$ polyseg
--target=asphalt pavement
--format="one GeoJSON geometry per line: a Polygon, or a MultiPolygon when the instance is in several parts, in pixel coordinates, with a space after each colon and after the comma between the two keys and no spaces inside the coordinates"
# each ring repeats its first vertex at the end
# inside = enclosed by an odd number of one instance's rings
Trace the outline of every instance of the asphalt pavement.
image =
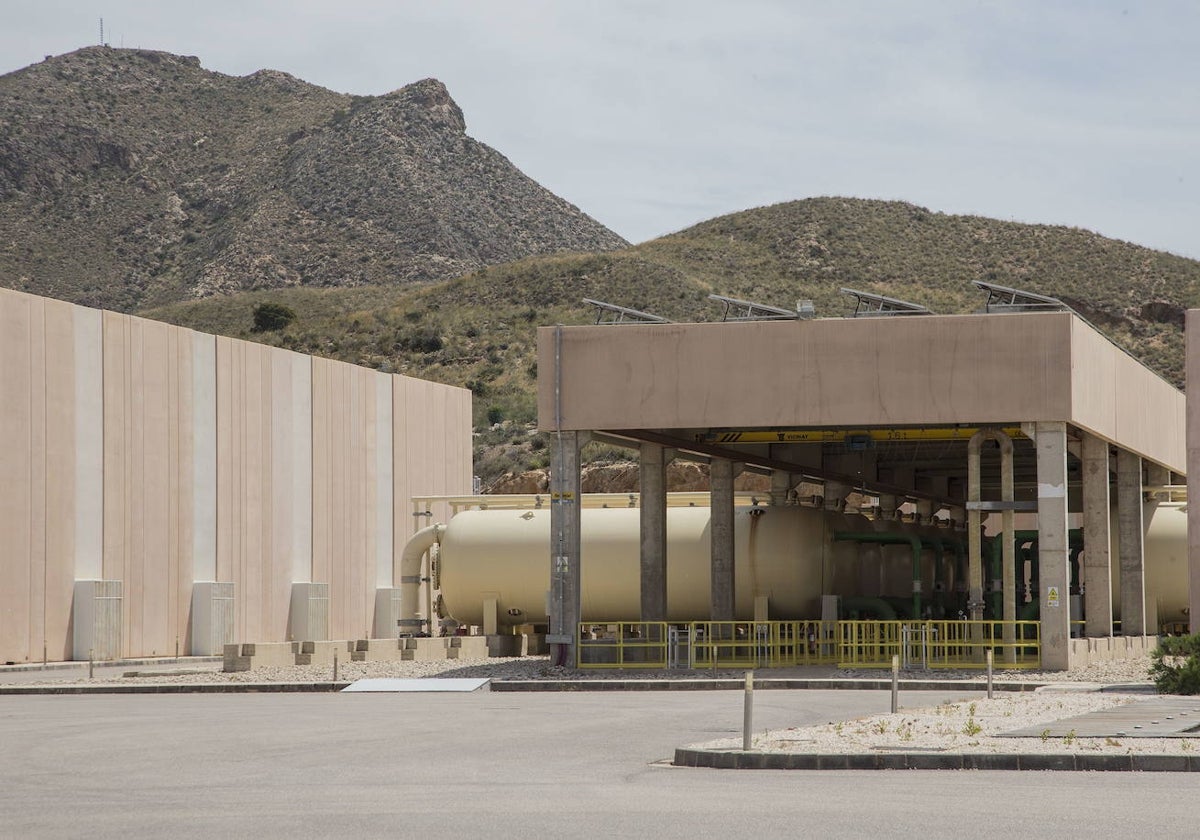
{"type": "MultiPolygon", "coordinates": [[[[1200,780],[1194,774],[952,771],[729,771],[667,766],[676,746],[740,734],[743,702],[738,692],[473,693],[467,694],[337,694],[0,696],[0,835],[7,837],[256,837],[572,837],[687,838],[710,837],[931,838],[1120,836],[1195,837],[1200,780]]],[[[776,729],[847,719],[888,710],[888,691],[775,691],[755,693],[755,729],[776,729]]],[[[981,696],[976,691],[905,692],[902,703],[916,707],[981,696]]]]}

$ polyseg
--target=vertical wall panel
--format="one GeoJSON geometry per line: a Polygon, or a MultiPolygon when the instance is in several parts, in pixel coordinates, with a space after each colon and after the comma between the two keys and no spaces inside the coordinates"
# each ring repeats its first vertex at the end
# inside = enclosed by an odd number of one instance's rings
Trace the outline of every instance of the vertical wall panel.
{"type": "Polygon", "coordinates": [[[313,359],[313,393],[314,441],[313,484],[314,581],[330,583],[330,632],[337,638],[359,637],[372,627],[374,612],[374,591],[377,585],[390,585],[394,550],[395,501],[397,497],[392,424],[394,417],[391,376],[342,363],[313,359]]]}
{"type": "Polygon", "coordinates": [[[216,337],[192,332],[192,370],[191,425],[193,470],[192,491],[193,505],[192,516],[193,528],[192,549],[194,578],[199,581],[216,581],[217,493],[217,385],[216,337]]]}
{"type": "Polygon", "coordinates": [[[217,341],[217,580],[234,582],[236,607],[235,634],[239,640],[286,641],[293,576],[311,569],[311,475],[310,358],[292,352],[220,337],[217,341]]]}
{"type": "Polygon", "coordinates": [[[75,579],[101,579],[103,570],[104,499],[103,465],[104,440],[103,427],[104,396],[103,389],[103,324],[101,311],[73,305],[74,345],[74,382],[75,470],[74,485],[75,507],[75,579]]]}
{"type": "Polygon", "coordinates": [[[193,470],[194,443],[191,438],[192,392],[191,362],[193,343],[190,331],[157,322],[108,312],[103,314],[104,501],[103,578],[123,581],[123,646],[125,655],[169,655],[185,643],[194,539],[193,470]]]}
{"type": "Polygon", "coordinates": [[[25,662],[29,657],[29,631],[31,604],[30,584],[32,536],[32,436],[31,391],[34,375],[32,352],[32,310],[36,299],[0,289],[0,396],[0,439],[12,445],[0,446],[0,533],[4,534],[5,550],[0,551],[0,614],[0,661],[25,662]]]}
{"type": "Polygon", "coordinates": [[[373,459],[377,469],[375,487],[375,587],[392,587],[392,564],[395,515],[394,511],[393,418],[393,376],[377,375],[375,379],[376,437],[376,451],[373,459]]]}
{"type": "Polygon", "coordinates": [[[44,310],[44,387],[45,427],[44,515],[45,543],[42,582],[43,607],[40,620],[31,626],[32,659],[40,658],[44,652],[48,658],[61,659],[69,655],[71,647],[67,632],[70,621],[70,603],[74,587],[77,548],[76,485],[76,336],[74,313],[78,308],[60,301],[46,300],[44,310]]]}

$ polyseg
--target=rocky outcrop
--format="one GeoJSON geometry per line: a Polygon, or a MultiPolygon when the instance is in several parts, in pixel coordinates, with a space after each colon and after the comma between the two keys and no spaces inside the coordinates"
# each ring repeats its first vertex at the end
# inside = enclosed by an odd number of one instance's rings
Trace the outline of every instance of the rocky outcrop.
{"type": "Polygon", "coordinates": [[[502,155],[467,135],[464,115],[443,84],[428,78],[379,97],[341,95],[270,69],[239,78],[203,70],[198,59],[151,51],[90,47],[0,77],[0,241],[15,244],[0,250],[0,284],[87,304],[127,310],[234,291],[301,285],[322,287],[423,282],[451,278],[484,266],[560,251],[601,251],[625,246],[624,240],[524,175],[502,155]]]}

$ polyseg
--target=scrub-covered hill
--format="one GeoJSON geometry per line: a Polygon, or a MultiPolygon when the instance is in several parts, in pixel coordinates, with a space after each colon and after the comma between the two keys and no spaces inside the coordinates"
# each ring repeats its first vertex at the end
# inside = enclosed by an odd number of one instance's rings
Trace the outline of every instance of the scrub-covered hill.
{"type": "Polygon", "coordinates": [[[1113,339],[1177,385],[1183,381],[1183,309],[1200,304],[1200,262],[1109,239],[1078,229],[1021,224],[976,217],[943,215],[904,203],[822,197],[736,213],[643,244],[605,253],[537,257],[489,267],[420,288],[292,289],[250,293],[158,309],[145,314],[200,329],[258,340],[472,388],[481,443],[476,468],[486,480],[505,471],[545,464],[545,445],[527,430],[534,417],[534,331],[538,325],[589,323],[595,316],[580,300],[587,297],[644,310],[675,320],[715,320],[722,309],[705,299],[711,292],[791,308],[799,298],[812,300],[820,318],[845,314],[853,305],[838,289],[844,286],[910,300],[944,314],[979,310],[984,297],[970,282],[978,278],[1063,298],[1113,339]],[[294,324],[279,332],[251,333],[253,306],[266,301],[284,303],[298,314],[294,324]]]}

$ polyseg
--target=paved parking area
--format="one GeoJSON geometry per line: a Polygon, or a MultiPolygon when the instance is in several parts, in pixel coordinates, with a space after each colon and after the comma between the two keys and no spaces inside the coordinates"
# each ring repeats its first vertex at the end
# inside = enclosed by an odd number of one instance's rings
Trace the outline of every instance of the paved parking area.
{"type": "MultiPolygon", "coordinates": [[[[390,694],[46,696],[0,698],[0,835],[16,837],[459,837],[487,835],[655,838],[919,836],[929,838],[1141,835],[1151,828],[1159,838],[1195,837],[1200,783],[1189,774],[1099,773],[714,771],[663,766],[676,746],[740,733],[742,696],[736,692],[644,692],[525,694],[478,692],[469,694],[390,694]]],[[[756,729],[781,728],[844,719],[888,709],[887,691],[765,691],[756,694],[756,729]]],[[[903,694],[902,703],[913,707],[978,696],[944,691],[903,694]]]]}

